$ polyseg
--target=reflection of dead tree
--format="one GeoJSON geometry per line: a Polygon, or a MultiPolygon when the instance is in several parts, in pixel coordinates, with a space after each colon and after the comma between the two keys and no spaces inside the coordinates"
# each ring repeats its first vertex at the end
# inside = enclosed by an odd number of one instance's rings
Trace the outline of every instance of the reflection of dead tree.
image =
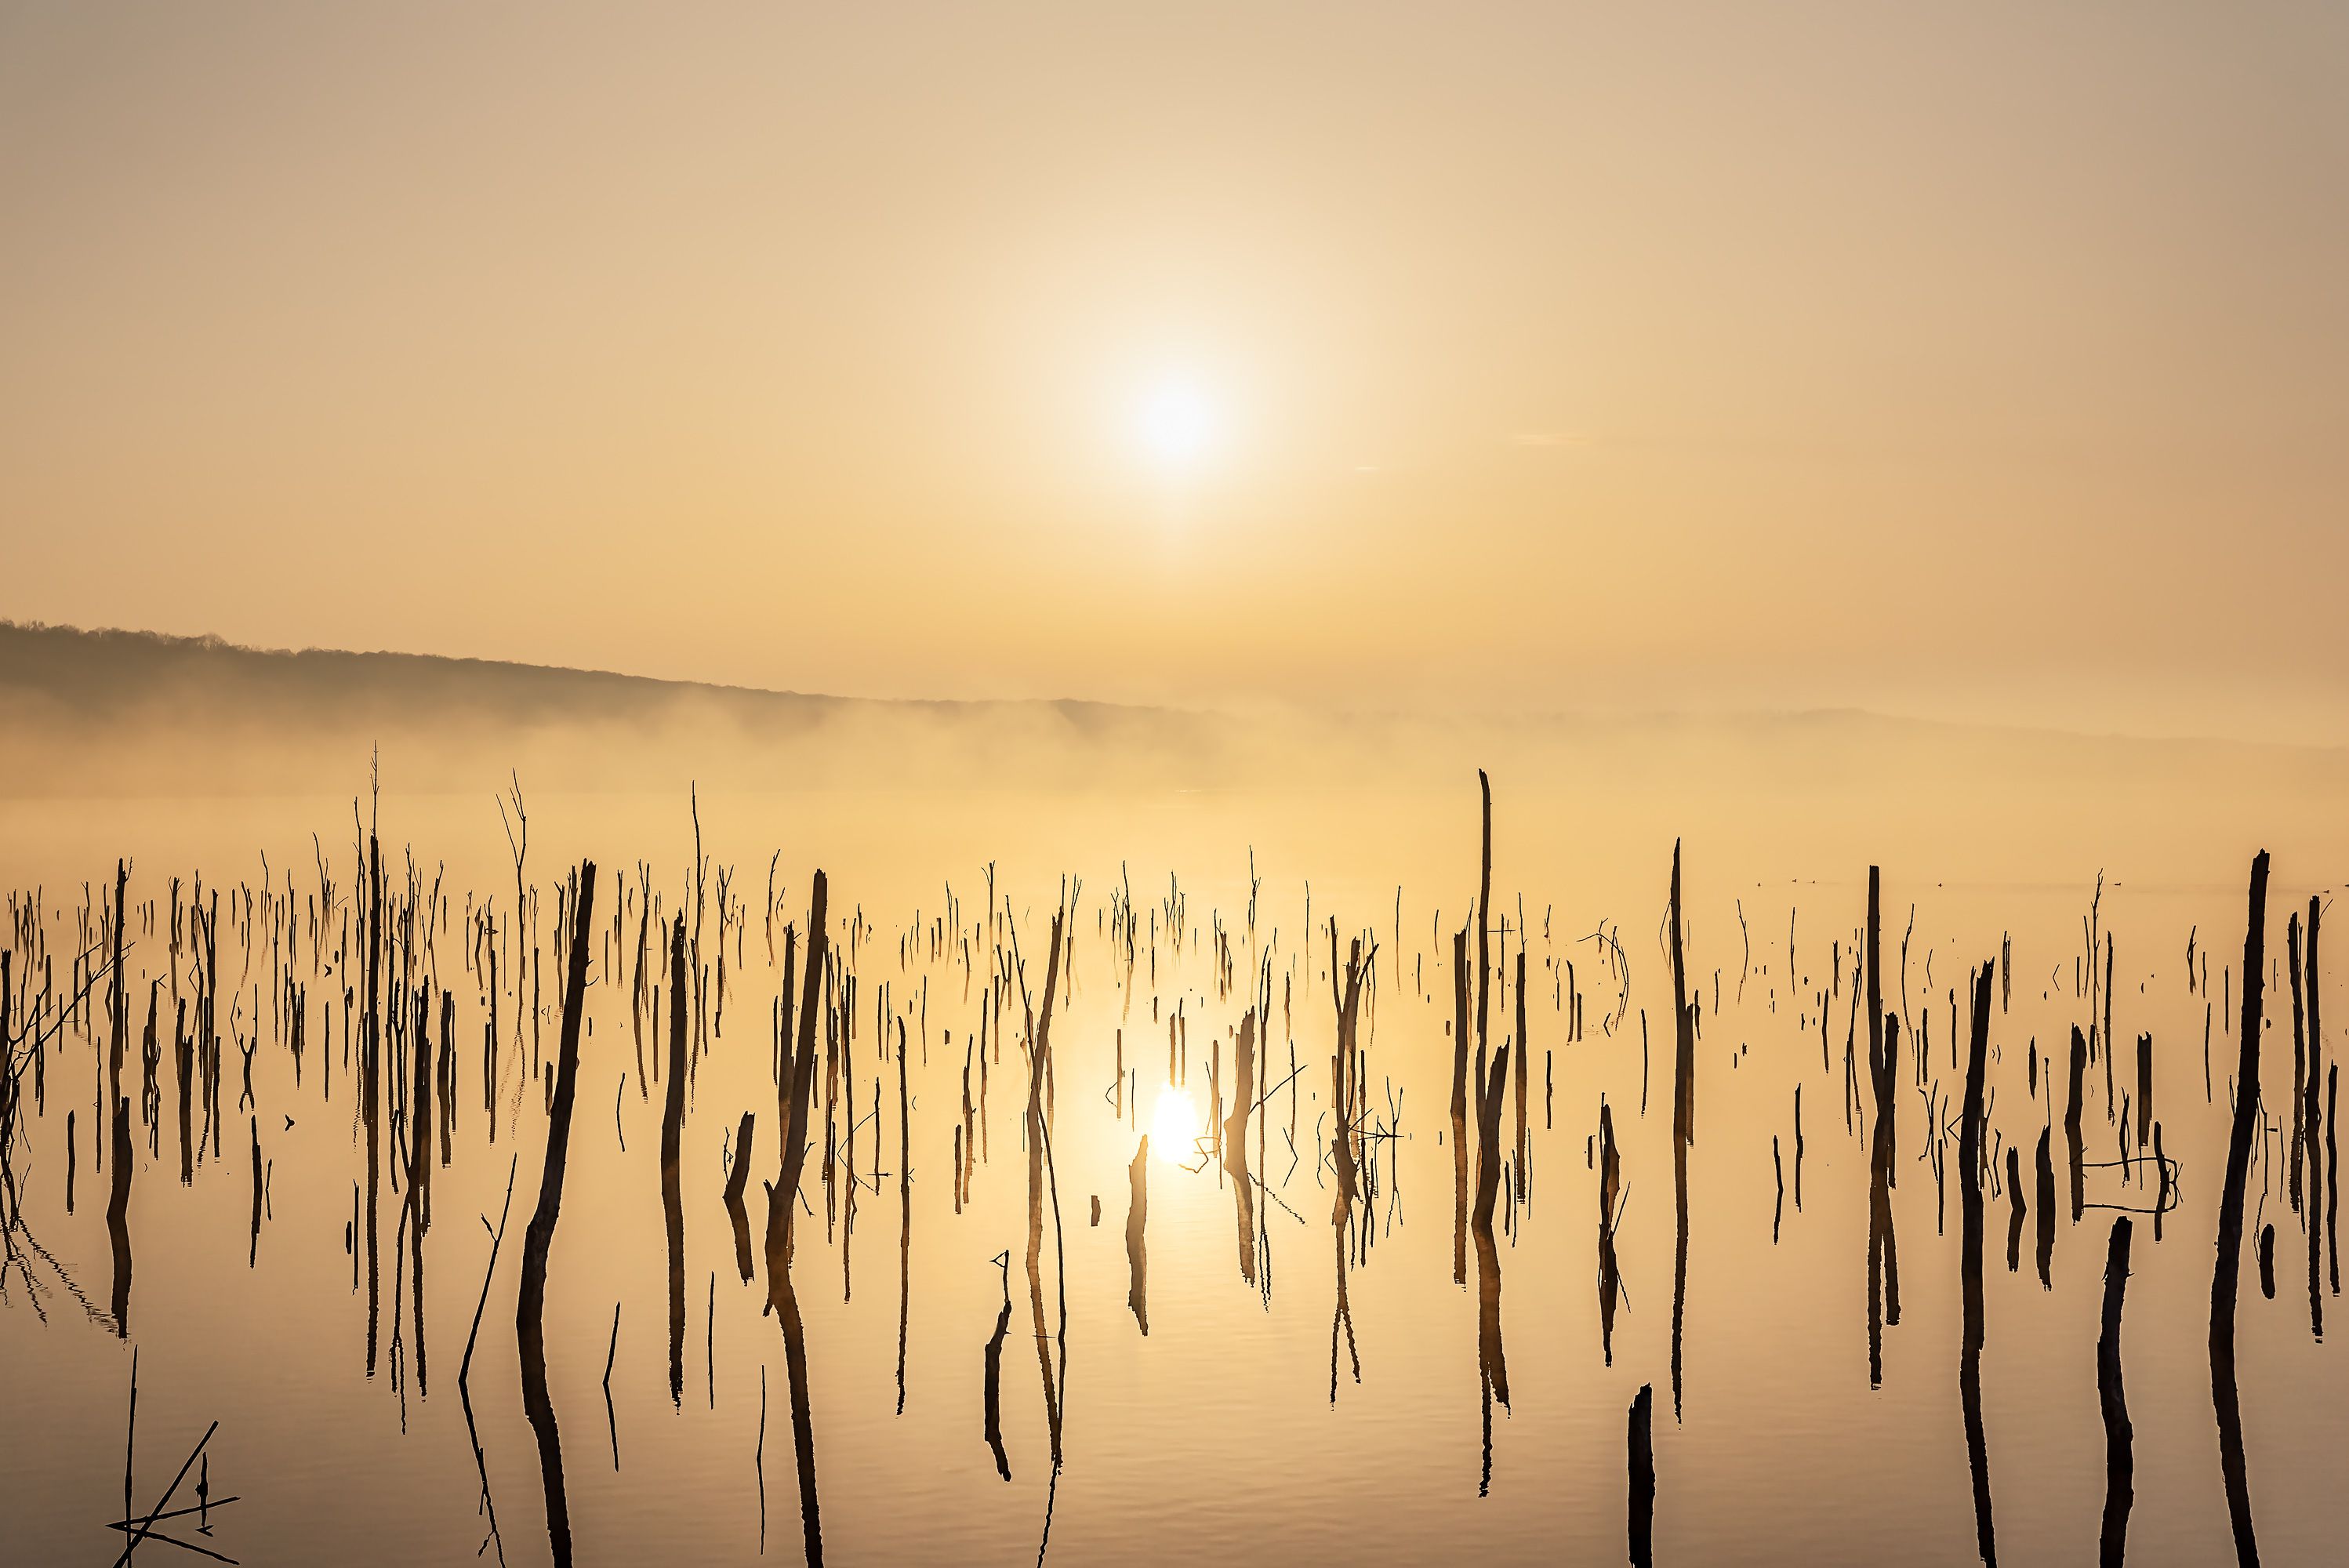
{"type": "Polygon", "coordinates": [[[515,923],[509,923],[513,944],[509,968],[518,988],[522,978],[519,965],[523,952],[522,921],[527,913],[524,873],[527,848],[527,819],[517,771],[509,770],[512,783],[509,794],[496,799],[513,862],[516,885],[515,923]],[[506,809],[509,798],[512,807],[511,819],[506,809]]]}
{"type": "Polygon", "coordinates": [[[771,856],[769,869],[764,916],[765,935],[770,968],[775,966],[776,961],[773,942],[774,916],[777,905],[774,884],[776,868],[779,864],[781,851],[779,848],[771,856]]]}
{"type": "MultiPolygon", "coordinates": [[[[82,1006],[93,988],[117,972],[119,954],[96,965],[45,1028],[37,1023],[47,1005],[36,1006],[31,1021],[20,1026],[13,1024],[12,952],[0,949],[0,1302],[5,1302],[10,1269],[21,1272],[36,1315],[47,1321],[40,1298],[47,1288],[32,1272],[27,1254],[41,1261],[56,1274],[94,1323],[119,1331],[114,1317],[88,1301],[57,1261],[36,1240],[22,1212],[20,1184],[14,1160],[16,1145],[25,1136],[22,1126],[23,1075],[41,1057],[76,1007],[82,1006]],[[21,1240],[26,1252],[17,1251],[21,1240]]],[[[76,973],[104,945],[93,943],[75,962],[76,973]]],[[[125,952],[132,944],[124,942],[118,949],[125,952]]]]}
{"type": "Polygon", "coordinates": [[[1124,1236],[1129,1264],[1129,1306],[1143,1336],[1148,1336],[1146,1225],[1147,1222],[1147,1176],[1150,1134],[1142,1135],[1129,1167],[1130,1203],[1124,1236]]]}
{"type": "Polygon", "coordinates": [[[2258,1555],[2246,1471],[2236,1361],[2236,1323],[2245,1191],[2254,1140],[2265,1148],[2259,1097],[2264,973],[2264,921],[2270,861],[2264,849],[2254,856],[2249,878],[2247,931],[2241,975],[2240,1042],[2227,1161],[2223,1180],[2209,1338],[2214,1408],[2220,1439],[2221,1469],[2239,1562],[2256,1563],[2258,1555]]]}
{"type": "MultiPolygon", "coordinates": [[[[20,1027],[12,1027],[11,1006],[15,989],[11,976],[13,952],[0,949],[0,1198],[5,1201],[5,1217],[14,1218],[17,1205],[17,1187],[10,1163],[18,1133],[22,1075],[60,1034],[65,1025],[100,981],[109,977],[117,960],[109,958],[90,970],[78,990],[54,1013],[54,1021],[31,1034],[47,1003],[36,1006],[33,1021],[20,1027]]],[[[74,968],[78,974],[104,944],[92,944],[75,960],[74,968]]]]}
{"type": "Polygon", "coordinates": [[[574,1107],[596,872],[594,861],[582,860],[577,872],[575,902],[572,913],[554,1083],[548,1118],[544,1166],[538,1201],[525,1229],[516,1315],[523,1403],[537,1440],[545,1495],[550,1546],[557,1568],[567,1568],[572,1557],[572,1541],[557,1425],[544,1378],[543,1317],[549,1253],[559,1218],[574,1107]]]}
{"type": "Polygon", "coordinates": [[[1001,1438],[1000,1413],[1000,1369],[1002,1350],[1008,1333],[1011,1306],[1008,1287],[1009,1249],[992,1260],[1003,1270],[1001,1305],[992,1336],[985,1346],[983,1357],[983,1398],[985,1416],[985,1435],[1000,1477],[1008,1483],[1012,1478],[1001,1438]]]}
{"type": "Polygon", "coordinates": [[[1735,901],[1735,910],[1740,926],[1742,949],[1738,997],[1741,1003],[1751,967],[1750,952],[1750,931],[1742,908],[1742,899],[1735,901]]]}
{"type": "Polygon", "coordinates": [[[1611,1109],[1602,1095],[1597,1143],[1599,1180],[1597,1280],[1604,1359],[1609,1367],[1612,1366],[1612,1338],[1617,1305],[1623,1295],[1616,1239],[1630,1195],[1622,1190],[1619,1155],[1613,1131],[1611,1109]]]}
{"type": "Polygon", "coordinates": [[[1578,940],[1598,943],[1619,987],[1616,1005],[1611,1014],[1602,1019],[1602,1033],[1609,1035],[1624,1021],[1630,1006],[1631,979],[1629,960],[1619,940],[1619,922],[1610,931],[1609,923],[1602,920],[1597,929],[1578,940]]]}
{"type": "Polygon", "coordinates": [[[2151,1153],[2139,1153],[2110,1161],[2082,1161],[2082,1170],[2120,1169],[2128,1173],[2127,1179],[2141,1182],[2145,1180],[2138,1172],[2147,1165],[2154,1166],[2157,1189],[2157,1202],[2151,1205],[2115,1203],[2084,1200],[2081,1208],[2105,1210],[2123,1213],[2165,1215],[2181,1206],[2180,1175],[2183,1162],[2158,1151],[2151,1153]]]}
{"type": "MultiPolygon", "coordinates": [[[[460,1393],[481,1481],[481,1511],[486,1514],[490,1532],[478,1553],[494,1544],[501,1568],[504,1560],[484,1458],[470,1399],[469,1383],[470,1367],[491,1282],[510,1210],[518,1160],[510,1162],[509,1182],[500,1221],[492,1235],[492,1247],[460,1373],[460,1393]]],[[[481,1218],[486,1231],[490,1228],[485,1214],[481,1218]]]]}
{"type": "MultiPolygon", "coordinates": [[[[1333,1104],[1336,1120],[1328,1150],[1337,1186],[1332,1222],[1343,1231],[1347,1231],[1364,1182],[1363,1155],[1369,1144],[1359,1103],[1364,1085],[1363,1051],[1359,1043],[1361,1013],[1365,985],[1375,972],[1375,938],[1366,949],[1362,937],[1352,938],[1342,966],[1339,961],[1337,923],[1333,918],[1329,926],[1330,950],[1330,973],[1337,1025],[1337,1041],[1331,1062],[1333,1104]]],[[[1366,1208],[1364,1218],[1364,1245],[1371,1216],[1366,1208]]]]}
{"type": "Polygon", "coordinates": [[[720,919],[717,947],[715,1011],[712,1026],[715,1031],[722,1034],[722,1018],[726,990],[726,969],[725,939],[730,919],[732,867],[728,865],[717,869],[717,899],[720,919]]]}
{"type": "Polygon", "coordinates": [[[1010,965],[1018,977],[1028,1031],[1029,1082],[1025,1122],[1028,1149],[1028,1220],[1026,1262],[1031,1309],[1055,1476],[1061,1464],[1067,1321],[1064,1243],[1055,1164],[1051,1156],[1047,1087],[1051,1072],[1050,1022],[1058,1005],[1066,906],[1056,903],[1051,922],[1045,985],[1040,1013],[1034,1006],[1026,988],[1024,963],[1019,957],[1017,923],[1010,917],[1007,899],[1005,923],[1011,941],[1010,965]],[[1040,1273],[1042,1210],[1048,1196],[1052,1213],[1057,1268],[1058,1334],[1049,1333],[1046,1326],[1040,1273]],[[1062,1369],[1056,1379],[1051,1354],[1054,1344],[1059,1347],[1062,1369]]]}
{"type": "Polygon", "coordinates": [[[702,964],[702,938],[709,861],[702,849],[702,836],[698,810],[698,786],[689,785],[689,808],[694,831],[694,916],[690,945],[688,980],[692,993],[694,1028],[694,1047],[689,1071],[698,1083],[698,1059],[708,1049],[706,983],[702,964]]]}
{"type": "MultiPolygon", "coordinates": [[[[29,1290],[33,1306],[45,1324],[47,1315],[40,1301],[47,1288],[32,1273],[26,1255],[14,1251],[19,1245],[53,1272],[92,1325],[119,1336],[118,1324],[112,1315],[91,1300],[60,1263],[39,1242],[20,1217],[9,1227],[7,1240],[11,1252],[8,1263],[22,1273],[29,1290]]],[[[0,1269],[0,1304],[5,1304],[5,1269],[0,1269]]]]}

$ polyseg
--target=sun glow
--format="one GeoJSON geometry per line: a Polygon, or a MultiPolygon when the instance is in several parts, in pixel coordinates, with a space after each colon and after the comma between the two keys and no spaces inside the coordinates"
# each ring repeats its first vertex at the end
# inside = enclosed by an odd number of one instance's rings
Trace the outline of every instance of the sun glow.
{"type": "Polygon", "coordinates": [[[1170,380],[1155,386],[1140,400],[1133,413],[1133,433],[1142,450],[1157,467],[1170,473],[1195,470],[1213,457],[1224,433],[1221,410],[1201,387],[1188,381],[1170,380]]]}
{"type": "Polygon", "coordinates": [[[1175,1164],[1189,1161],[1195,1157],[1195,1146],[1202,1131],[1196,1103],[1187,1089],[1169,1085],[1160,1090],[1154,1108],[1150,1135],[1153,1152],[1175,1164]]]}

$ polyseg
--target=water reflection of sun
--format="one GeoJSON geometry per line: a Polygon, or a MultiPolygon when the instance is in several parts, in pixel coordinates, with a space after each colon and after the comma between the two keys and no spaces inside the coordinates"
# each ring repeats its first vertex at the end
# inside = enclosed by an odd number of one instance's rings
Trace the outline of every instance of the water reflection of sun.
{"type": "Polygon", "coordinates": [[[1195,1157],[1195,1145],[1202,1131],[1196,1104],[1188,1089],[1169,1085],[1159,1091],[1153,1112],[1150,1137],[1154,1154],[1173,1163],[1187,1163],[1195,1157]]]}

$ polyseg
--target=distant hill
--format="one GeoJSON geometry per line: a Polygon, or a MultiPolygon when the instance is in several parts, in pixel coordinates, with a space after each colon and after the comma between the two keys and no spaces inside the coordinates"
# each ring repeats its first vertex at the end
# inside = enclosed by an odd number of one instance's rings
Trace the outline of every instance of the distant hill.
{"type": "Polygon", "coordinates": [[[851,753],[889,752],[921,773],[957,764],[1007,766],[1006,748],[1105,758],[1163,749],[1212,750],[1221,723],[1210,716],[1081,701],[988,702],[874,700],[663,680],[608,672],[400,653],[255,649],[204,638],[0,622],[0,716],[21,744],[0,792],[48,793],[53,788],[146,793],[157,777],[196,760],[213,791],[274,788],[269,770],[248,768],[238,754],[291,761],[363,758],[369,746],[401,747],[454,763],[466,753],[533,755],[561,737],[571,762],[547,770],[623,788],[647,774],[646,746],[698,745],[717,772],[738,761],[776,785],[836,776],[851,753]],[[26,755],[26,741],[53,748],[50,758],[26,755]]]}
{"type": "Polygon", "coordinates": [[[266,650],[237,645],[214,636],[186,637],[115,629],[92,630],[0,621],[0,689],[106,723],[150,705],[159,695],[233,694],[252,710],[279,715],[289,722],[345,721],[356,715],[398,721],[440,711],[490,715],[521,724],[573,719],[591,712],[615,720],[654,716],[687,698],[760,726],[811,727],[857,710],[912,712],[932,719],[974,722],[1014,711],[1050,713],[1079,734],[1140,720],[1164,724],[1167,712],[1084,701],[1017,702],[904,701],[845,697],[668,680],[603,671],[414,654],[316,649],[266,650]]]}
{"type": "Polygon", "coordinates": [[[1369,792],[1455,791],[1478,765],[1492,768],[1518,797],[1555,798],[1591,823],[1678,823],[1726,814],[1996,820],[2006,834],[2084,831],[2127,813],[2139,832],[2158,835],[2168,818],[2223,808],[2246,822],[2349,820],[2349,752],[2337,748],[2133,738],[1936,723],[1849,710],[1730,714],[1537,715],[1514,718],[1294,713],[1235,715],[1080,701],[972,702],[871,700],[659,680],[613,673],[404,654],[255,650],[206,638],[0,623],[0,797],[349,793],[363,781],[371,747],[405,789],[491,789],[515,768],[538,789],[613,791],[714,789],[988,791],[1255,789],[1356,798],[1369,792]]]}

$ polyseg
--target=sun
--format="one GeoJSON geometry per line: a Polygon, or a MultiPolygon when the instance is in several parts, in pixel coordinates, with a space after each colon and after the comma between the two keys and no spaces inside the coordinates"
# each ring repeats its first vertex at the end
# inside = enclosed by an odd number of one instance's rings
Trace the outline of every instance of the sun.
{"type": "Polygon", "coordinates": [[[1195,471],[1214,456],[1225,434],[1222,409],[1204,387],[1187,379],[1169,378],[1151,387],[1136,400],[1133,418],[1133,435],[1142,451],[1157,468],[1171,474],[1195,471]]]}
{"type": "Polygon", "coordinates": [[[1201,1129],[1196,1104],[1187,1089],[1169,1085],[1160,1090],[1154,1109],[1150,1136],[1154,1152],[1173,1163],[1181,1163],[1193,1157],[1201,1129]]]}

